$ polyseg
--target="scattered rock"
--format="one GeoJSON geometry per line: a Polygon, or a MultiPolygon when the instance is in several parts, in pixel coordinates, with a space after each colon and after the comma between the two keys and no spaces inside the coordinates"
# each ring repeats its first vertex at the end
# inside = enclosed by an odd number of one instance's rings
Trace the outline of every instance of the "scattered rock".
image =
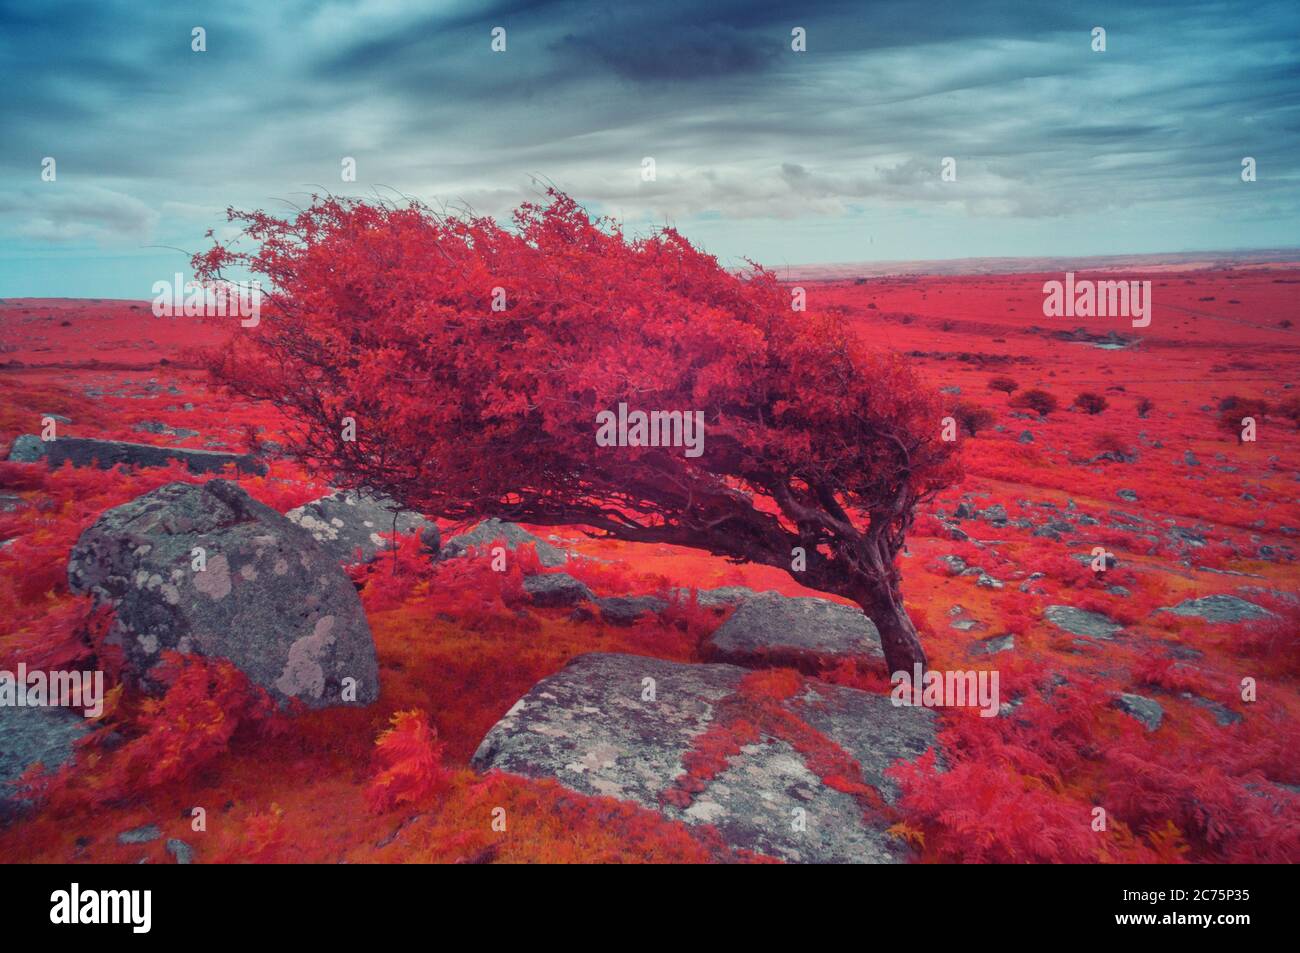
{"type": "MultiPolygon", "coordinates": [[[[903,862],[910,854],[903,843],[884,832],[889,821],[867,815],[858,800],[824,783],[789,739],[764,733],[757,743],[746,744],[692,797],[666,797],[683,771],[683,761],[704,732],[717,723],[747,672],[740,667],[718,664],[684,664],[624,654],[592,654],[576,658],[563,670],[537,684],[486,735],[471,762],[480,770],[496,769],[530,777],[552,778],[580,793],[623,799],[689,824],[712,825],[727,845],[793,862],[903,862]],[[802,807],[807,830],[796,830],[791,820],[802,807]]],[[[895,707],[887,697],[812,681],[782,707],[830,740],[858,762],[862,781],[878,788],[886,802],[893,803],[899,791],[883,773],[898,759],[912,760],[935,744],[932,712],[922,708],[895,707]]]]}
{"type": "Polygon", "coordinates": [[[34,435],[23,435],[15,439],[10,452],[10,461],[34,462],[44,459],[50,467],[58,467],[69,461],[74,467],[97,466],[101,469],[108,469],[118,464],[143,467],[165,466],[174,461],[183,462],[192,473],[216,473],[230,465],[245,473],[266,475],[267,466],[253,455],[149,445],[119,441],[64,437],[49,441],[42,441],[34,435]]]}
{"type": "Polygon", "coordinates": [[[193,863],[193,849],[183,840],[173,838],[167,840],[165,844],[166,850],[176,859],[176,863],[180,865],[188,865],[193,863]]]}
{"type": "Polygon", "coordinates": [[[372,561],[379,552],[391,548],[391,541],[380,537],[381,532],[407,534],[419,531],[423,534],[431,528],[434,535],[438,533],[437,527],[418,514],[403,509],[392,499],[381,494],[362,491],[346,490],[333,493],[294,509],[285,514],[288,519],[305,529],[344,565],[372,561]]]}
{"type": "Polygon", "coordinates": [[[1033,433],[1029,429],[1021,432],[1018,438],[1019,443],[1024,444],[1033,443],[1035,439],[1033,433]]]}
{"type": "Polygon", "coordinates": [[[1206,543],[1206,539],[1204,535],[1194,531],[1176,526],[1171,529],[1171,540],[1184,542],[1195,547],[1203,547],[1206,543]]]}
{"type": "Polygon", "coordinates": [[[456,558],[464,555],[472,548],[482,555],[495,543],[501,542],[507,550],[515,550],[519,545],[533,544],[541,565],[548,568],[555,568],[567,562],[568,554],[535,536],[516,524],[492,518],[480,523],[472,529],[448,540],[442,550],[442,558],[456,558]]]}
{"type": "Polygon", "coordinates": [[[138,432],[145,432],[160,435],[166,435],[178,440],[199,436],[199,432],[188,428],[174,428],[162,422],[149,420],[137,423],[132,429],[138,432]]]}
{"type": "Polygon", "coordinates": [[[624,596],[620,597],[607,597],[596,600],[602,620],[612,624],[629,625],[646,616],[656,615],[666,610],[669,604],[665,599],[653,596],[624,596]]]}
{"type": "Polygon", "coordinates": [[[425,551],[436,558],[440,554],[441,546],[441,534],[439,528],[435,523],[429,522],[420,530],[420,537],[422,545],[425,551]]]}
{"type": "Polygon", "coordinates": [[[1187,600],[1173,607],[1167,607],[1160,610],[1187,617],[1198,617],[1214,623],[1231,623],[1273,617],[1273,613],[1262,607],[1236,596],[1222,594],[1187,600]]]}
{"type": "Polygon", "coordinates": [[[884,659],[878,632],[873,622],[858,608],[816,598],[789,598],[774,591],[749,598],[705,641],[704,650],[711,659],[750,666],[786,665],[812,671],[845,658],[884,659]]]}
{"type": "Polygon", "coordinates": [[[159,839],[162,835],[162,830],[156,825],[150,824],[119,833],[117,839],[119,843],[129,845],[149,843],[159,839]]]}
{"type": "Polygon", "coordinates": [[[34,764],[39,762],[50,774],[73,758],[75,742],[93,727],[93,723],[78,712],[64,708],[48,707],[19,707],[6,705],[0,707],[0,825],[8,823],[31,806],[30,801],[19,797],[11,786],[34,764]]]}
{"type": "Polygon", "coordinates": [[[308,532],[254,499],[234,483],[214,479],[204,484],[171,483],[105,512],[81,537],[71,553],[68,570],[72,591],[93,593],[97,605],[112,604],[115,616],[106,641],[124,651],[124,678],[150,692],[161,688],[150,675],[163,649],[227,659],[283,704],[296,697],[312,709],[343,703],[344,679],[354,679],[357,703],[368,704],[378,697],[378,667],[369,627],[354,586],[333,555],[308,532]],[[202,550],[205,569],[193,569],[196,550],[202,550]]]}
{"type": "Polygon", "coordinates": [[[973,644],[970,650],[971,655],[991,655],[1006,651],[1014,650],[1015,645],[1014,634],[1003,634],[1003,635],[986,638],[973,644]]]}
{"type": "Polygon", "coordinates": [[[566,573],[548,573],[525,577],[523,584],[524,590],[530,597],[534,605],[541,607],[571,606],[594,599],[594,594],[585,584],[566,573]]]}
{"type": "Polygon", "coordinates": [[[1050,605],[1044,608],[1044,618],[1061,629],[1071,634],[1103,639],[1111,639],[1123,630],[1123,626],[1103,614],[1065,605],[1050,605]]]}
{"type": "MultiPolygon", "coordinates": [[[[1085,566],[1091,567],[1096,557],[1088,553],[1077,553],[1071,555],[1074,560],[1085,566]]],[[[1103,559],[1103,564],[1106,570],[1110,570],[1115,568],[1119,565],[1117,559],[1112,552],[1105,552],[1103,559]]]]}
{"type": "MultiPolygon", "coordinates": [[[[743,586],[728,586],[711,589],[696,589],[697,605],[701,608],[720,612],[740,604],[757,595],[756,591],[743,586]]],[[[669,592],[673,597],[685,603],[690,603],[692,588],[679,588],[669,592]]]]}
{"type": "Polygon", "coordinates": [[[985,573],[981,573],[977,581],[977,585],[984,588],[988,588],[998,590],[1004,587],[1003,582],[985,573]]]}
{"type": "Polygon", "coordinates": [[[1001,504],[995,504],[986,508],[979,513],[980,518],[992,524],[1004,523],[1008,520],[1008,515],[1005,507],[1001,504]]]}
{"type": "Polygon", "coordinates": [[[1142,723],[1148,732],[1154,732],[1160,727],[1164,713],[1163,707],[1155,700],[1141,695],[1129,693],[1121,693],[1116,696],[1114,705],[1122,711],[1142,723]]]}
{"type": "Polygon", "coordinates": [[[939,562],[945,565],[952,575],[960,575],[967,569],[967,565],[963,559],[955,555],[949,554],[938,557],[939,562]]]}
{"type": "Polygon", "coordinates": [[[40,437],[32,434],[24,434],[18,436],[13,440],[8,458],[12,462],[36,462],[44,459],[47,451],[46,441],[42,441],[40,437]]]}
{"type": "Polygon", "coordinates": [[[1200,696],[1190,692],[1181,692],[1180,697],[1195,705],[1211,712],[1217,724],[1222,727],[1241,722],[1243,718],[1240,714],[1218,702],[1200,696]]]}

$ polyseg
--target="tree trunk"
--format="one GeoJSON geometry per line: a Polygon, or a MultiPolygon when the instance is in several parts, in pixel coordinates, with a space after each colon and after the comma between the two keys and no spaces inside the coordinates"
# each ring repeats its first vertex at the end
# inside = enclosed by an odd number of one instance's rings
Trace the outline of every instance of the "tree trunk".
{"type": "Polygon", "coordinates": [[[904,607],[901,594],[888,582],[863,575],[855,599],[878,628],[889,674],[904,671],[911,677],[915,663],[919,663],[924,671],[927,666],[927,660],[917,632],[904,607]]]}

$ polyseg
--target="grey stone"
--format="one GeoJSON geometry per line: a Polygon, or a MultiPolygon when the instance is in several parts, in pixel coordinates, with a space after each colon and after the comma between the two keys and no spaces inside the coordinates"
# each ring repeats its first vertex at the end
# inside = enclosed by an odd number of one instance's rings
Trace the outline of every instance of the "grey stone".
{"type": "Polygon", "coordinates": [[[23,434],[15,438],[11,445],[8,460],[14,462],[36,462],[45,458],[48,444],[38,436],[30,434],[23,434]]]}
{"type": "Polygon", "coordinates": [[[770,591],[747,600],[705,640],[704,650],[709,659],[751,666],[786,665],[811,670],[844,658],[884,659],[878,632],[873,622],[858,608],[815,598],[800,597],[792,598],[770,591]]]}
{"type": "Polygon", "coordinates": [[[1050,605],[1044,608],[1044,617],[1050,622],[1070,634],[1105,639],[1110,639],[1123,630],[1123,626],[1103,614],[1080,609],[1072,606],[1060,605],[1050,605]]]}
{"type": "MultiPolygon", "coordinates": [[[[533,778],[552,778],[580,793],[622,799],[691,825],[711,825],[731,848],[753,851],[791,862],[902,862],[910,856],[905,844],[885,833],[889,821],[867,814],[858,800],[823,783],[788,739],[763,732],[759,742],[745,746],[694,796],[665,798],[684,771],[683,762],[703,732],[725,715],[747,671],[727,664],[684,664],[625,654],[593,654],[577,657],[563,670],[535,685],[485,736],[471,762],[480,770],[496,769],[533,778]],[[792,822],[798,807],[806,813],[807,830],[796,831],[792,822]],[[654,685],[654,700],[646,700],[647,685],[654,685]]],[[[926,709],[894,706],[888,697],[811,681],[782,707],[842,748],[860,767],[862,781],[877,787],[886,802],[893,803],[899,792],[884,772],[898,760],[912,760],[935,744],[933,714],[926,709]]]]}
{"type": "Polygon", "coordinates": [[[592,600],[595,596],[585,584],[566,573],[548,573],[525,577],[523,584],[524,590],[530,597],[534,605],[541,607],[569,606],[592,600]]]}
{"type": "Polygon", "coordinates": [[[372,561],[379,552],[391,548],[391,542],[381,537],[380,533],[422,533],[430,527],[437,533],[437,527],[418,514],[403,509],[389,497],[365,491],[345,490],[335,492],[291,510],[285,514],[288,519],[305,529],[344,565],[372,561]]]}
{"type": "Polygon", "coordinates": [[[50,467],[58,467],[69,461],[74,467],[97,466],[101,469],[108,469],[118,464],[144,467],[165,466],[174,461],[183,462],[192,473],[216,473],[230,465],[245,473],[263,475],[268,471],[266,465],[252,455],[158,446],[119,441],[64,437],[45,442],[32,435],[23,435],[15,440],[10,452],[10,460],[29,463],[43,458],[50,467]]]}
{"type": "MultiPolygon", "coordinates": [[[[696,589],[697,605],[702,608],[720,612],[740,604],[757,595],[756,591],[743,586],[728,586],[711,589],[696,589]]],[[[692,588],[679,588],[670,591],[670,595],[684,603],[690,603],[692,588]]]]}
{"type": "Polygon", "coordinates": [[[20,797],[11,786],[34,764],[39,762],[48,774],[72,760],[75,743],[93,727],[93,723],[78,712],[58,707],[19,707],[6,705],[0,707],[0,824],[8,823],[31,806],[29,801],[20,797]]]}
{"type": "Polygon", "coordinates": [[[1004,586],[1003,582],[985,573],[982,573],[977,580],[977,585],[984,588],[996,589],[1002,589],[1004,586]]]}
{"type": "Polygon", "coordinates": [[[117,839],[120,844],[140,844],[149,843],[159,839],[162,835],[161,829],[156,825],[150,824],[119,833],[117,839]]]}
{"type": "Polygon", "coordinates": [[[170,436],[178,440],[199,436],[199,432],[188,428],[174,428],[162,422],[149,420],[139,422],[132,429],[136,431],[170,436]]]}
{"type": "Polygon", "coordinates": [[[1155,700],[1141,695],[1129,693],[1119,693],[1114,700],[1115,707],[1137,720],[1150,732],[1156,731],[1161,725],[1164,713],[1163,707],[1155,700]]]}
{"type": "Polygon", "coordinates": [[[944,564],[950,571],[953,575],[960,575],[967,569],[967,565],[961,557],[951,554],[938,557],[940,562],[944,564]]]}
{"type": "Polygon", "coordinates": [[[1228,726],[1243,721],[1243,716],[1218,702],[1200,696],[1190,692],[1181,692],[1180,697],[1210,712],[1219,726],[1228,726]]]}
{"type": "MultiPolygon", "coordinates": [[[[1074,560],[1085,566],[1091,567],[1096,557],[1089,553],[1077,553],[1071,555],[1074,560]]],[[[1103,564],[1106,570],[1114,569],[1119,565],[1117,559],[1112,552],[1105,552],[1103,559],[1103,564]]]]}
{"type": "Polygon", "coordinates": [[[970,650],[971,655],[991,655],[1015,649],[1014,634],[1005,634],[984,639],[973,644],[970,650]]]}
{"type": "Polygon", "coordinates": [[[1196,547],[1200,547],[1206,545],[1206,540],[1205,536],[1195,531],[1180,527],[1175,526],[1171,531],[1171,540],[1175,540],[1184,542],[1196,547]]]}
{"type": "Polygon", "coordinates": [[[516,524],[490,517],[465,533],[453,537],[447,541],[442,550],[442,558],[456,558],[464,555],[472,548],[483,556],[491,545],[499,541],[510,551],[521,545],[530,544],[534,545],[539,561],[544,567],[553,568],[563,565],[568,557],[566,552],[542,540],[516,524]]]}
{"type": "Polygon", "coordinates": [[[981,511],[979,515],[984,520],[991,523],[1003,523],[1007,521],[1008,515],[1005,507],[1001,504],[995,504],[981,511]]]}
{"type": "Polygon", "coordinates": [[[658,614],[666,610],[669,604],[665,599],[653,596],[622,596],[597,599],[597,605],[602,619],[608,623],[625,625],[631,624],[643,617],[658,614]]]}
{"type": "Polygon", "coordinates": [[[1033,433],[1029,429],[1021,432],[1018,438],[1018,442],[1024,444],[1033,443],[1035,439],[1033,433]]]}
{"type": "Polygon", "coordinates": [[[1173,607],[1167,607],[1161,610],[1185,617],[1198,617],[1214,623],[1232,623],[1273,617],[1273,613],[1262,607],[1236,596],[1230,595],[1213,595],[1200,598],[1186,600],[1173,607]]]}
{"type": "Polygon", "coordinates": [[[151,674],[164,649],[227,659],[284,705],[294,698],[315,709],[343,703],[344,678],[355,679],[357,703],[368,704],[378,697],[378,668],[370,630],[355,588],[333,554],[301,528],[230,482],[215,479],[204,484],[171,483],[106,512],[82,535],[72,551],[67,569],[72,591],[93,593],[97,605],[111,604],[115,616],[106,640],[124,650],[125,680],[150,692],[161,688],[151,674]],[[195,548],[203,549],[206,569],[192,568],[195,548]]]}
{"type": "Polygon", "coordinates": [[[194,854],[191,846],[184,841],[176,838],[171,838],[166,841],[165,846],[166,850],[175,857],[177,865],[188,865],[193,863],[194,854]]]}

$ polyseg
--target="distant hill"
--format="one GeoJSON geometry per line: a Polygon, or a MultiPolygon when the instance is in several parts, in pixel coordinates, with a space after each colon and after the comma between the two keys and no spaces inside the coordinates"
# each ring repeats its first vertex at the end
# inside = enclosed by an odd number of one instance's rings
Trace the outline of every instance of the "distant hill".
{"type": "Polygon", "coordinates": [[[1128,270],[1138,268],[1153,270],[1185,270],[1300,263],[1300,248],[1240,251],[1210,251],[1124,255],[1065,257],[998,257],[939,260],[908,260],[794,265],[775,268],[782,279],[826,280],[907,275],[980,275],[1077,271],[1128,270]]]}

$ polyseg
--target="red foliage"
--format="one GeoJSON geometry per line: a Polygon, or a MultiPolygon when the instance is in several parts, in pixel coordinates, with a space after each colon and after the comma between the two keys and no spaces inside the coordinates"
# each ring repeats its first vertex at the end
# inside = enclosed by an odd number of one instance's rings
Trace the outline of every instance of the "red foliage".
{"type": "Polygon", "coordinates": [[[1093,416],[1099,414],[1107,408],[1108,402],[1104,396],[1094,392],[1086,391],[1078,394],[1074,400],[1073,405],[1093,416]]]}
{"type": "Polygon", "coordinates": [[[392,727],[382,733],[376,742],[377,756],[383,768],[368,788],[366,796],[370,809],[382,813],[402,804],[418,804],[447,785],[450,776],[442,764],[443,748],[423,711],[401,711],[391,716],[392,727]]]}
{"type": "Polygon", "coordinates": [[[1023,391],[1011,399],[1010,403],[1011,407],[1029,409],[1043,417],[1047,416],[1059,406],[1056,398],[1047,391],[1035,388],[1023,391]]]}
{"type": "Polygon", "coordinates": [[[727,271],[672,229],[629,241],[613,220],[593,220],[569,197],[551,192],[549,204],[521,206],[510,231],[485,218],[443,217],[418,204],[396,207],[321,197],[289,221],[261,212],[233,214],[260,248],[246,255],[219,244],[193,261],[200,276],[220,281],[223,267],[246,267],[273,286],[272,306],[259,325],[213,356],[212,370],[235,392],[276,401],[304,429],[301,456],[345,484],[381,488],[417,511],[457,521],[489,515],[542,525],[582,524],[631,541],[672,543],[789,570],[794,546],[807,554],[799,583],[850,597],[878,612],[885,651],[895,669],[924,658],[902,607],[895,558],[918,504],[957,476],[952,445],[940,440],[938,403],[901,356],[868,348],[836,312],[791,316],[788,292],[762,268],[743,278],[727,271]],[[707,433],[697,453],[680,446],[602,446],[596,423],[624,403],[632,412],[699,414],[707,433]],[[355,440],[343,439],[344,418],[356,421],[355,440]]]}
{"type": "Polygon", "coordinates": [[[198,772],[225,752],[232,738],[241,727],[280,731],[283,726],[276,723],[274,701],[228,661],[184,655],[165,649],[162,660],[151,675],[167,687],[161,698],[134,698],[126,711],[118,711],[115,699],[103,716],[128,737],[124,743],[106,746],[117,739],[108,731],[88,736],[74,765],[67,765],[49,781],[51,806],[62,810],[86,797],[103,802],[125,798],[198,772]]]}

